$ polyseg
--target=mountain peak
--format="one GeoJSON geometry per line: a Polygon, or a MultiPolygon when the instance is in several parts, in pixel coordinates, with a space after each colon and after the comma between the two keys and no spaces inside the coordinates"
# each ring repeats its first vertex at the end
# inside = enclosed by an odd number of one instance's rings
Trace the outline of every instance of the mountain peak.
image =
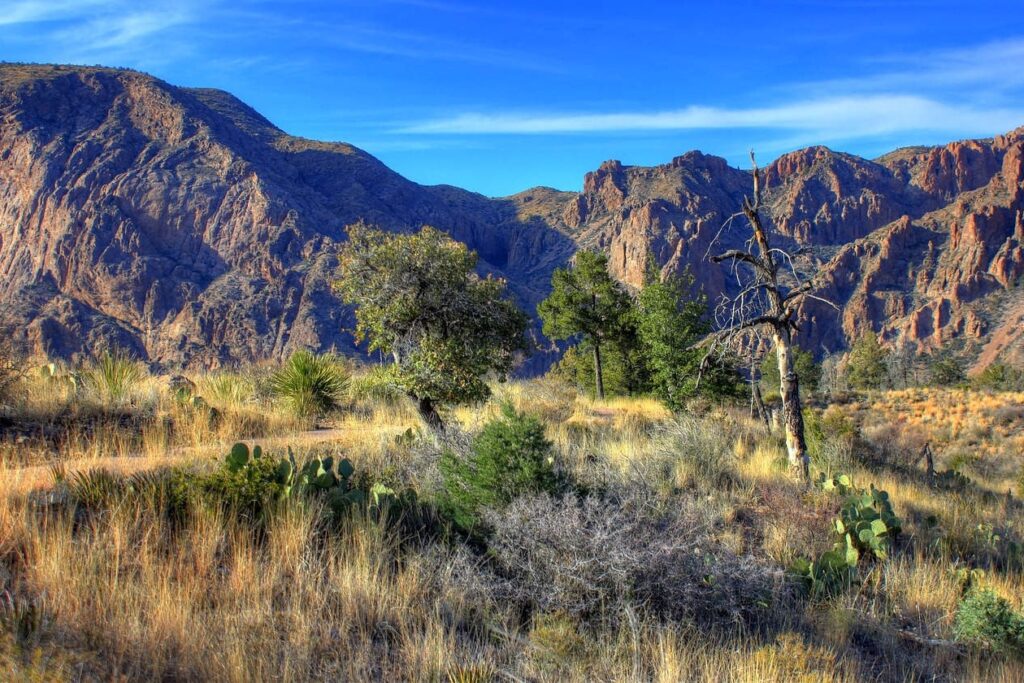
{"type": "MultiPolygon", "coordinates": [[[[0,72],[0,323],[37,351],[72,356],[115,344],[160,364],[212,365],[278,357],[302,347],[355,351],[345,331],[347,314],[329,286],[345,226],[361,220],[392,230],[413,230],[430,223],[479,252],[481,270],[505,277],[515,298],[530,312],[548,289],[551,273],[581,247],[605,250],[613,274],[629,285],[640,285],[651,253],[666,274],[690,268],[711,300],[735,291],[735,280],[705,258],[712,249],[742,246],[747,236],[735,217],[752,187],[750,172],[729,166],[725,159],[693,150],[656,167],[629,166],[610,159],[586,175],[580,194],[537,188],[496,200],[449,186],[424,187],[402,177],[370,155],[348,144],[303,139],[286,134],[253,109],[224,90],[176,87],[140,72],[100,67],[3,64],[0,72]]],[[[1021,296],[1017,285],[1024,272],[1024,137],[1024,127],[994,138],[899,150],[871,161],[816,145],[783,155],[767,166],[764,217],[782,245],[810,248],[794,267],[820,275],[823,297],[839,309],[810,301],[800,313],[800,342],[815,353],[842,348],[866,328],[928,348],[953,342],[969,351],[983,346],[991,332],[1006,328],[999,302],[1021,296]]]]}

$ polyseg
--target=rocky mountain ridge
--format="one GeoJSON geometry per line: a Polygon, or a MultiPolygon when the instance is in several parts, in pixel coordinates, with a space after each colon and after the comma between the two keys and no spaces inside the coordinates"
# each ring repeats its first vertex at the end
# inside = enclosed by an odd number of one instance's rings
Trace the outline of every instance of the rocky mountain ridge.
{"type": "MultiPolygon", "coordinates": [[[[407,180],[354,146],[291,137],[231,95],[215,90],[179,88],[139,72],[83,67],[0,65],[0,324],[32,349],[58,356],[86,355],[107,344],[126,347],[139,356],[164,365],[216,365],[279,357],[299,347],[353,351],[344,311],[329,287],[345,225],[361,220],[397,231],[432,224],[479,251],[482,270],[507,277],[513,295],[529,312],[545,294],[551,273],[581,247],[606,250],[616,276],[632,287],[641,284],[649,253],[667,273],[689,268],[712,300],[737,286],[722,267],[706,261],[707,253],[743,242],[743,224],[729,222],[751,187],[751,174],[710,155],[692,151],[658,167],[632,167],[610,160],[586,176],[580,194],[539,187],[497,200],[449,186],[425,187],[407,180]]],[[[1022,275],[1024,271],[1024,128],[995,138],[899,150],[872,161],[817,146],[783,155],[764,168],[769,219],[779,244],[806,252],[796,267],[820,274],[821,294],[839,309],[810,299],[801,311],[800,343],[820,354],[841,349],[866,329],[878,330],[888,343],[909,342],[924,350],[948,344],[982,363],[1002,358],[1024,362],[1022,275]]]]}

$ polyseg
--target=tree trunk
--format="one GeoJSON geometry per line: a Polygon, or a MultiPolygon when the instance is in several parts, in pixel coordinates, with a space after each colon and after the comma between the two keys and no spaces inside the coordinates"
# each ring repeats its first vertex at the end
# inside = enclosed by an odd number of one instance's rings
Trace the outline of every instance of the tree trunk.
{"type": "Polygon", "coordinates": [[[604,392],[602,363],[599,343],[593,342],[593,356],[595,372],[595,386],[596,396],[598,400],[604,400],[605,396],[604,392]]]}
{"type": "Polygon", "coordinates": [[[770,434],[771,430],[771,426],[767,411],[764,404],[758,383],[755,382],[752,386],[752,394],[757,413],[759,417],[764,424],[766,429],[770,434]]]}
{"type": "Polygon", "coordinates": [[[751,417],[759,417],[764,424],[767,432],[771,434],[771,425],[763,401],[759,386],[760,377],[760,373],[755,361],[753,350],[750,351],[749,370],[751,393],[751,417]]]}
{"type": "Polygon", "coordinates": [[[421,417],[429,428],[436,433],[441,434],[445,433],[445,426],[434,404],[430,398],[420,397],[413,397],[416,402],[418,411],[421,417]]]}
{"type": "Polygon", "coordinates": [[[791,336],[788,328],[783,327],[775,331],[774,338],[780,376],[780,391],[782,399],[783,419],[789,463],[792,468],[800,472],[806,481],[810,479],[809,466],[810,460],[805,441],[798,378],[794,370],[791,343],[791,336]]]}

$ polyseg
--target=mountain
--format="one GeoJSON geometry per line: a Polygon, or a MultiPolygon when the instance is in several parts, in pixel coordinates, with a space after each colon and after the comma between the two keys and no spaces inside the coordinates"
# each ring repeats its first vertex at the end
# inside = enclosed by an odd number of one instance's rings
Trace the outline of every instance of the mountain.
{"type": "MultiPolygon", "coordinates": [[[[800,309],[799,344],[819,355],[843,349],[864,332],[877,331],[887,344],[910,343],[922,352],[949,345],[981,366],[1000,358],[1024,364],[1024,158],[1024,127],[993,139],[956,142],[940,147],[902,149],[871,161],[818,146],[786,154],[764,168],[766,214],[777,245],[802,254],[793,265],[806,275],[816,274],[822,286],[800,309]]],[[[611,160],[585,177],[584,191],[570,200],[554,222],[584,246],[608,251],[615,274],[631,286],[641,285],[646,257],[652,252],[664,270],[677,272],[689,267],[712,300],[738,287],[725,268],[708,262],[705,256],[740,246],[749,235],[743,217],[730,223],[752,185],[751,173],[730,167],[721,158],[690,152],[661,167],[627,167],[611,160]]]]}
{"type": "MultiPolygon", "coordinates": [[[[612,160],[586,176],[581,194],[537,187],[507,198],[489,198],[450,186],[418,186],[352,145],[311,141],[286,134],[238,99],[222,91],[176,87],[140,72],[104,68],[0,64],[0,325],[36,350],[70,358],[112,344],[164,365],[216,365],[279,357],[298,347],[351,351],[350,318],[329,288],[345,226],[361,219],[398,232],[429,224],[445,230],[481,254],[480,270],[508,278],[511,293],[529,311],[545,295],[552,270],[566,263],[578,247],[606,250],[616,276],[632,287],[640,285],[649,253],[667,273],[690,268],[711,299],[737,287],[724,268],[706,261],[707,254],[745,241],[742,222],[727,224],[752,186],[751,174],[713,156],[691,151],[659,167],[631,167],[612,160]]],[[[869,327],[889,342],[908,341],[924,349],[948,344],[982,364],[1001,357],[1024,362],[1024,220],[1024,128],[990,140],[956,142],[942,147],[901,149],[873,161],[816,147],[785,154],[765,168],[767,216],[779,244],[802,252],[795,266],[822,279],[821,296],[839,308],[809,299],[801,313],[800,342],[818,354],[840,349],[869,327]]]]}
{"type": "Polygon", "coordinates": [[[343,330],[342,307],[329,288],[344,227],[361,219],[392,230],[413,230],[427,223],[444,229],[479,252],[482,270],[506,277],[517,300],[530,310],[542,298],[553,268],[566,262],[575,248],[569,237],[538,222],[520,220],[514,200],[494,200],[452,187],[425,187],[406,180],[363,151],[346,144],[317,142],[289,136],[230,94],[212,90],[178,88],[139,72],[98,68],[8,65],[0,66],[0,299],[3,322],[34,348],[58,356],[71,356],[114,344],[155,362],[213,365],[280,356],[297,347],[352,349],[352,340],[343,330]]]}

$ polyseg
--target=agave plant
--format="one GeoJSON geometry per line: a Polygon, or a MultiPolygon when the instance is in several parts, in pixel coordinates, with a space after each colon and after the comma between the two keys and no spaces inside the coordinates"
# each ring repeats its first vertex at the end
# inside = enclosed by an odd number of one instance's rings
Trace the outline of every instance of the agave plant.
{"type": "Polygon", "coordinates": [[[328,354],[320,355],[305,350],[296,352],[271,378],[270,385],[274,396],[285,402],[298,417],[305,418],[315,418],[323,415],[338,405],[347,390],[349,382],[349,373],[336,357],[328,354]]]}
{"type": "Polygon", "coordinates": [[[104,352],[84,374],[85,383],[102,399],[116,405],[123,404],[131,395],[143,379],[145,374],[142,365],[127,353],[122,351],[109,351],[104,352]]]}

